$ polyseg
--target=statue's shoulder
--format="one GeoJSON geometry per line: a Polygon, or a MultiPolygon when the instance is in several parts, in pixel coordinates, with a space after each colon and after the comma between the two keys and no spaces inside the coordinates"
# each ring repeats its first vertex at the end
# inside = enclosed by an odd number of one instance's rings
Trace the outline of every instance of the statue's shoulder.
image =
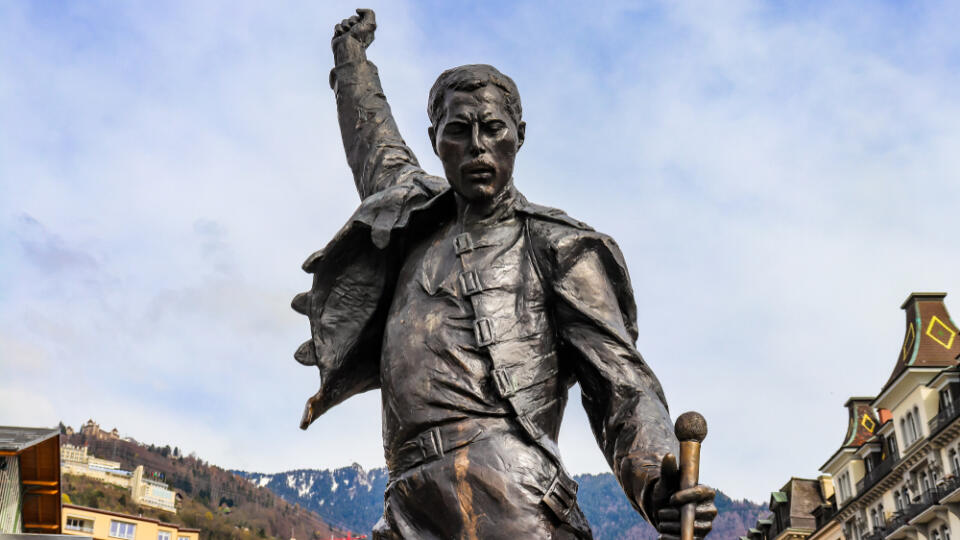
{"type": "Polygon", "coordinates": [[[538,232],[552,232],[556,234],[571,233],[578,231],[595,232],[589,225],[570,216],[562,210],[555,208],[523,201],[518,210],[519,213],[527,217],[528,226],[538,229],[538,232]]]}
{"type": "Polygon", "coordinates": [[[615,260],[623,260],[619,248],[611,237],[595,230],[587,224],[570,216],[562,210],[526,202],[517,211],[526,218],[526,223],[532,246],[540,260],[563,264],[586,250],[597,250],[609,253],[615,260]]]}

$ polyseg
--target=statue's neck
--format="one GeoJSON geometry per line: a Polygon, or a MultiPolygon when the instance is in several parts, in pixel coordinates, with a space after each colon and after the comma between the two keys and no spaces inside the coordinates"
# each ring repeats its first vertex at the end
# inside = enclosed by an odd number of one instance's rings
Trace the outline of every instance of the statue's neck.
{"type": "Polygon", "coordinates": [[[518,194],[511,180],[502,190],[493,197],[479,201],[468,201],[458,193],[455,194],[457,205],[457,220],[462,227],[495,223],[512,215],[514,204],[518,194]]]}

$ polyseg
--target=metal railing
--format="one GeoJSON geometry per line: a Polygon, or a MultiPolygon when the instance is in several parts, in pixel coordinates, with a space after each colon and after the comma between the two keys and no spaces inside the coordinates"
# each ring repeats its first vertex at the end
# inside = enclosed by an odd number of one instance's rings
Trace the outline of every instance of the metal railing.
{"type": "Polygon", "coordinates": [[[960,485],[959,479],[953,479],[938,486],[938,487],[927,490],[916,497],[901,510],[894,512],[880,532],[882,538],[893,532],[898,528],[908,523],[912,519],[930,507],[937,504],[941,498],[955,489],[960,485]]]}
{"type": "Polygon", "coordinates": [[[929,432],[931,436],[950,423],[960,415],[960,400],[954,400],[952,401],[942,403],[942,410],[928,422],[929,432]]]}
{"type": "Polygon", "coordinates": [[[858,495],[863,493],[874,485],[891,471],[895,462],[892,456],[883,461],[864,476],[861,480],[857,482],[856,489],[858,495]]]}
{"type": "Polygon", "coordinates": [[[938,486],[938,490],[940,498],[941,498],[960,488],[960,476],[953,476],[948,478],[938,486]]]}

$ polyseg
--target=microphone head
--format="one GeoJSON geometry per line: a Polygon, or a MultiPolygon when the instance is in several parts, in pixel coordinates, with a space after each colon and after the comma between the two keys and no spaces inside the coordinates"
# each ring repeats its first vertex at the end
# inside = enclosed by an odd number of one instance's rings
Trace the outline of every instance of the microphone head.
{"type": "Polygon", "coordinates": [[[707,425],[703,416],[694,411],[690,411],[683,414],[678,417],[675,424],[675,434],[680,442],[689,441],[702,442],[705,438],[707,434],[707,425]]]}

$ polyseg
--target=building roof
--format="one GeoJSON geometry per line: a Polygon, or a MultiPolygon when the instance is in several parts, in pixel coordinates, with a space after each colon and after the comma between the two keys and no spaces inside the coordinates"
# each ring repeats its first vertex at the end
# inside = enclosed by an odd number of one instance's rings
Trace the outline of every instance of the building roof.
{"type": "Polygon", "coordinates": [[[141,516],[137,516],[101,509],[66,503],[62,504],[63,509],[72,508],[84,511],[123,518],[135,521],[154,523],[164,527],[176,529],[183,532],[201,532],[201,529],[188,527],[172,523],[161,521],[157,519],[141,516]]]}
{"type": "Polygon", "coordinates": [[[943,301],[947,293],[939,292],[915,292],[910,294],[901,307],[905,312],[906,322],[904,339],[893,370],[883,389],[886,390],[908,367],[947,367],[955,365],[960,351],[960,339],[956,339],[960,331],[952,321],[943,301]]]}
{"type": "Polygon", "coordinates": [[[870,439],[880,424],[871,405],[875,397],[851,397],[845,404],[848,410],[848,428],[842,446],[849,447],[860,447],[870,439]]]}
{"type": "Polygon", "coordinates": [[[38,428],[5,426],[0,426],[0,451],[7,451],[18,452],[58,435],[60,430],[56,428],[38,428]]]}

